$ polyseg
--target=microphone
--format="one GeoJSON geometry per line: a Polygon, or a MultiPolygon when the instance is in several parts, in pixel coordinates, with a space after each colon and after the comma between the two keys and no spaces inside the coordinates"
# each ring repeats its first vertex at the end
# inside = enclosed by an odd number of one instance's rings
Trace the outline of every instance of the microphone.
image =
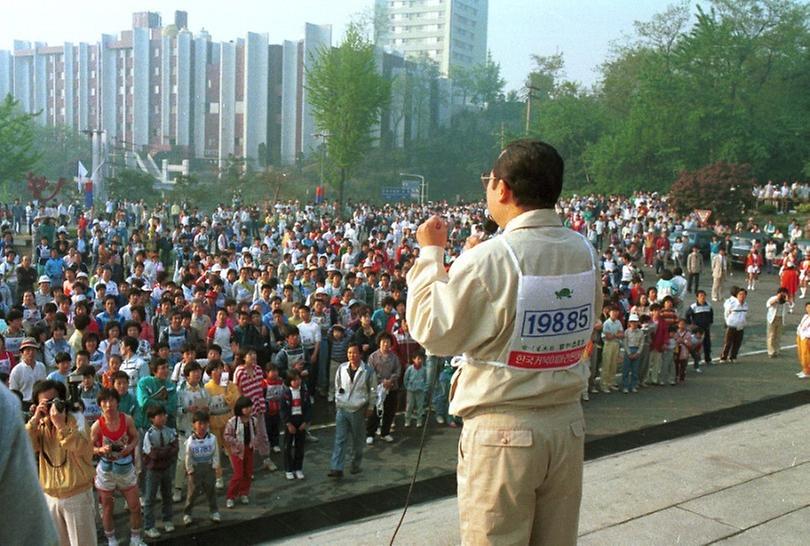
{"type": "Polygon", "coordinates": [[[482,227],[484,231],[487,235],[491,236],[495,234],[499,228],[499,226],[489,213],[486,214],[486,220],[482,223],[482,227]]]}

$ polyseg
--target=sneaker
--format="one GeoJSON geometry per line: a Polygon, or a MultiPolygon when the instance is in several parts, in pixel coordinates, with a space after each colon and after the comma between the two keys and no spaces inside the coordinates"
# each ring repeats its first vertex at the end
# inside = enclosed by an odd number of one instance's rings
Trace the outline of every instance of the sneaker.
{"type": "Polygon", "coordinates": [[[674,381],[670,381],[669,384],[671,386],[675,386],[676,384],[676,382],[674,381]]]}
{"type": "Polygon", "coordinates": [[[215,484],[215,488],[218,489],[224,489],[224,479],[221,477],[220,477],[216,479],[215,484]]]}
{"type": "Polygon", "coordinates": [[[700,368],[695,368],[695,373],[697,373],[702,374],[703,372],[704,371],[700,368]]]}
{"type": "Polygon", "coordinates": [[[191,525],[193,521],[192,517],[189,515],[187,514],[183,516],[182,520],[184,525],[187,526],[191,525]]]}
{"type": "Polygon", "coordinates": [[[421,428],[423,424],[421,420],[420,420],[416,422],[415,427],[417,428],[421,428]]]}
{"type": "Polygon", "coordinates": [[[589,401],[589,395],[587,391],[586,391],[582,393],[581,398],[584,401],[589,401]]]}
{"type": "Polygon", "coordinates": [[[139,497],[140,506],[143,507],[145,506],[145,500],[143,496],[139,497]]]}
{"type": "Polygon", "coordinates": [[[374,437],[372,436],[368,436],[366,439],[366,444],[369,445],[373,445],[374,441],[374,437]]]}
{"type": "Polygon", "coordinates": [[[295,476],[293,472],[286,472],[285,475],[286,479],[289,480],[294,480],[295,478],[295,476]]]}
{"type": "Polygon", "coordinates": [[[341,470],[335,470],[333,469],[328,472],[327,476],[331,478],[342,478],[343,476],[343,471],[341,470]]]}
{"type": "Polygon", "coordinates": [[[810,374],[807,374],[803,372],[799,372],[801,373],[797,374],[797,377],[801,379],[810,378],[810,374]]]}
{"type": "Polygon", "coordinates": [[[268,471],[273,472],[277,470],[278,469],[277,467],[270,458],[265,458],[263,462],[264,466],[268,471]]]}
{"type": "Polygon", "coordinates": [[[246,505],[250,504],[249,503],[249,497],[245,495],[244,495],[240,497],[240,500],[241,504],[246,505]]]}
{"type": "Polygon", "coordinates": [[[226,507],[230,509],[234,508],[235,504],[234,500],[229,498],[229,499],[226,500],[226,507]]]}
{"type": "Polygon", "coordinates": [[[382,438],[385,442],[390,443],[394,442],[394,438],[389,434],[382,438]]]}
{"type": "Polygon", "coordinates": [[[315,443],[319,442],[318,438],[313,435],[308,428],[305,430],[306,436],[306,441],[315,443]]]}
{"type": "Polygon", "coordinates": [[[281,450],[280,446],[277,445],[272,447],[272,451],[275,453],[280,453],[281,451],[281,450]]]}
{"type": "Polygon", "coordinates": [[[216,523],[220,523],[222,519],[221,516],[219,512],[213,512],[210,516],[211,520],[216,523]]]}
{"type": "Polygon", "coordinates": [[[152,527],[153,528],[146,529],[143,534],[147,537],[151,539],[156,539],[160,537],[161,533],[156,528],[152,527]]]}
{"type": "Polygon", "coordinates": [[[176,502],[180,502],[182,499],[182,493],[181,489],[180,489],[175,488],[172,497],[172,501],[176,503],[176,502]]]}
{"type": "Polygon", "coordinates": [[[164,523],[164,529],[166,533],[170,533],[175,531],[175,527],[171,521],[168,521],[164,523]]]}
{"type": "Polygon", "coordinates": [[[637,393],[638,392],[638,388],[635,388],[631,389],[632,394],[633,393],[637,393]]]}
{"type": "Polygon", "coordinates": [[[303,480],[305,477],[302,471],[298,470],[300,471],[295,471],[295,477],[299,480],[303,480]]]}
{"type": "Polygon", "coordinates": [[[108,546],[118,546],[119,542],[118,544],[117,538],[113,535],[114,536],[108,536],[106,537],[108,546]]]}
{"type": "Polygon", "coordinates": [[[439,424],[443,424],[445,423],[445,419],[441,416],[437,416],[436,418],[436,422],[439,424]]]}
{"type": "Polygon", "coordinates": [[[405,428],[409,428],[410,427],[410,423],[409,420],[405,420],[404,425],[405,428]]]}
{"type": "Polygon", "coordinates": [[[604,388],[600,391],[604,394],[610,394],[611,392],[611,390],[606,388],[604,388]]]}
{"type": "Polygon", "coordinates": [[[597,387],[593,387],[590,391],[591,394],[598,394],[600,392],[598,388],[597,387]]]}
{"type": "Polygon", "coordinates": [[[622,391],[624,394],[628,394],[629,392],[630,391],[626,388],[622,389],[622,391]]]}
{"type": "Polygon", "coordinates": [[[131,535],[130,538],[129,545],[132,546],[147,546],[145,542],[141,539],[140,535],[131,535]]]}

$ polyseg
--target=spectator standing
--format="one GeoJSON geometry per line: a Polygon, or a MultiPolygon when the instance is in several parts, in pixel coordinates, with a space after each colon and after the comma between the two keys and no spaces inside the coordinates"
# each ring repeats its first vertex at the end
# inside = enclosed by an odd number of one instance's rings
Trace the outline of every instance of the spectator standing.
{"type": "Polygon", "coordinates": [[[724,305],[724,315],[726,323],[726,330],[724,340],[724,344],[720,359],[721,362],[735,362],[743,339],[744,329],[747,323],[748,304],[746,303],[747,291],[740,288],[732,297],[728,299],[724,305]]]}
{"type": "Polygon", "coordinates": [[[703,266],[703,258],[697,246],[693,246],[691,251],[686,260],[686,265],[688,286],[687,287],[688,292],[696,293],[699,287],[699,281],[703,266]]]}
{"type": "Polygon", "coordinates": [[[356,343],[350,343],[347,349],[347,361],[339,367],[334,378],[335,386],[336,424],[335,437],[328,476],[335,478],[343,477],[344,462],[346,457],[347,446],[352,448],[351,474],[360,473],[363,455],[364,419],[372,415],[376,402],[376,394],[377,378],[374,369],[361,361],[361,347],[356,343]]]}
{"type": "Polygon", "coordinates": [[[728,274],[728,265],[725,248],[720,247],[717,254],[713,256],[711,265],[712,277],[712,291],[711,293],[712,301],[716,302],[720,299],[723,288],[723,284],[728,274]]]}
{"type": "Polygon", "coordinates": [[[788,292],[786,288],[780,287],[775,295],[771,296],[766,302],[766,312],[767,330],[766,345],[769,358],[775,358],[779,356],[781,347],[781,337],[782,329],[785,323],[785,314],[788,301],[788,292]]]}

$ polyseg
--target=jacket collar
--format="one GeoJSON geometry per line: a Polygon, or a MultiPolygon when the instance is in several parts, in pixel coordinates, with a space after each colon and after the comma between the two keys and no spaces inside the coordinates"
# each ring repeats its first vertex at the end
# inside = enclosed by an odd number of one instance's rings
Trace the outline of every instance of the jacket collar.
{"type": "Polygon", "coordinates": [[[535,209],[522,213],[508,222],[504,229],[504,233],[509,233],[516,230],[537,227],[561,227],[562,223],[555,209],[535,209]]]}

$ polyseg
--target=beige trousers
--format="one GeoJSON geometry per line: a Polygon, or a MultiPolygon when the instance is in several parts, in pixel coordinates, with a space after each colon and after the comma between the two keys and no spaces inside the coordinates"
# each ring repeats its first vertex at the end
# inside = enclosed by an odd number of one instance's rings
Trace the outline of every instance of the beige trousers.
{"type": "Polygon", "coordinates": [[[92,488],[89,488],[85,491],[66,498],[56,498],[45,494],[46,503],[59,536],[60,546],[95,546],[97,542],[97,537],[95,513],[96,508],[92,488]]]}
{"type": "Polygon", "coordinates": [[[723,277],[713,277],[712,282],[711,296],[713,301],[720,300],[722,296],[723,282],[723,277]]]}
{"type": "Polygon", "coordinates": [[[781,316],[776,316],[772,322],[767,324],[767,333],[766,344],[768,355],[771,356],[779,355],[781,344],[781,338],[783,322],[781,316]]]}
{"type": "Polygon", "coordinates": [[[615,376],[617,371],[617,367],[620,355],[620,342],[616,340],[605,341],[602,354],[602,361],[600,381],[602,389],[608,389],[616,383],[615,376]]]}
{"type": "Polygon", "coordinates": [[[584,421],[580,402],[546,408],[521,409],[510,407],[466,417],[459,444],[457,476],[461,539],[463,545],[544,545],[563,546],[576,544],[582,487],[584,440],[584,421]]]}

